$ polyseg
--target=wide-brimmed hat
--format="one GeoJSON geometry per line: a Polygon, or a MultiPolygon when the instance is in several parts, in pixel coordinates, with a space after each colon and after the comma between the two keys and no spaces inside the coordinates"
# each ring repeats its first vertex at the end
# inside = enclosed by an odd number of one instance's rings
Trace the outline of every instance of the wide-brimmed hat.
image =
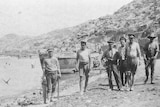
{"type": "Polygon", "coordinates": [[[147,37],[147,38],[151,39],[155,39],[156,37],[156,35],[152,33],[152,34],[147,37]]]}
{"type": "Polygon", "coordinates": [[[53,52],[53,49],[47,49],[47,52],[53,52]]]}
{"type": "Polygon", "coordinates": [[[114,41],[110,41],[112,40],[108,41],[108,44],[114,44],[114,41]]]}
{"type": "Polygon", "coordinates": [[[131,33],[129,33],[128,36],[130,38],[134,38],[135,36],[135,34],[131,33]]]}
{"type": "Polygon", "coordinates": [[[81,43],[87,43],[87,40],[81,40],[81,43]]]}

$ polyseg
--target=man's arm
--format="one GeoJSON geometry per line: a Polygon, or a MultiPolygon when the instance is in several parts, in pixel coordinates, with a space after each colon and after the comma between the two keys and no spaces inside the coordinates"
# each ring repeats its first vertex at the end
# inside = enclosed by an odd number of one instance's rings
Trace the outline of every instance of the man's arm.
{"type": "Polygon", "coordinates": [[[103,60],[106,56],[106,51],[105,51],[102,56],[101,59],[102,62],[103,60]]]}
{"type": "Polygon", "coordinates": [[[143,49],[143,54],[144,60],[147,60],[146,54],[147,52],[148,45],[147,43],[143,49]]]}
{"type": "Polygon", "coordinates": [[[91,71],[91,51],[89,51],[89,56],[88,54],[89,60],[89,68],[91,71]]]}
{"type": "Polygon", "coordinates": [[[141,52],[139,44],[137,42],[137,51],[139,59],[140,61],[141,59],[141,52]]]}
{"type": "Polygon", "coordinates": [[[77,51],[76,56],[76,62],[78,65],[79,55],[79,51],[77,51]]]}
{"type": "Polygon", "coordinates": [[[156,59],[158,55],[159,49],[159,45],[160,44],[156,43],[156,48],[155,53],[156,51],[154,58],[156,59]]]}
{"type": "Polygon", "coordinates": [[[57,66],[58,73],[61,78],[61,76],[60,65],[58,59],[59,58],[56,58],[57,66]]]}
{"type": "Polygon", "coordinates": [[[42,75],[42,79],[44,79],[45,75],[45,59],[43,59],[42,62],[42,68],[43,74],[42,75]]]}

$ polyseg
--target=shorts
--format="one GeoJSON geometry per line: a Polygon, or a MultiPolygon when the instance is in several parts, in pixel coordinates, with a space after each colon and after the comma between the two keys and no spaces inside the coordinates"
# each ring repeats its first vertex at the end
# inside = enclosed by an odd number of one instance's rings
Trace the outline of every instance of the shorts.
{"type": "Polygon", "coordinates": [[[79,76],[85,76],[83,75],[88,76],[89,76],[89,63],[81,62],[79,64],[79,76]]]}
{"type": "Polygon", "coordinates": [[[137,71],[138,63],[138,58],[136,57],[127,57],[127,71],[131,71],[131,73],[135,75],[136,71],[137,71]]]}
{"type": "Polygon", "coordinates": [[[127,60],[120,60],[120,63],[118,69],[119,67],[120,72],[121,72],[125,73],[127,69],[127,60]]]}

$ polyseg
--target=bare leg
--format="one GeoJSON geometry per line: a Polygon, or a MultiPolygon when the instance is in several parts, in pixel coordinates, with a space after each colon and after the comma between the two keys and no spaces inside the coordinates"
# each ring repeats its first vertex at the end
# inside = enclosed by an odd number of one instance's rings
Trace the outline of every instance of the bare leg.
{"type": "Polygon", "coordinates": [[[148,70],[148,67],[145,67],[146,78],[144,82],[145,85],[148,80],[149,72],[148,70]]]}
{"type": "Polygon", "coordinates": [[[134,83],[134,75],[135,74],[131,73],[131,84],[130,91],[133,91],[134,83]]]}
{"type": "Polygon", "coordinates": [[[131,82],[132,78],[131,80],[132,76],[131,78],[131,72],[129,70],[128,75],[128,85],[131,90],[131,82]]]}
{"type": "Polygon", "coordinates": [[[85,93],[88,85],[89,76],[85,76],[85,82],[84,91],[85,93]]]}
{"type": "Polygon", "coordinates": [[[80,85],[80,94],[83,95],[83,85],[84,87],[83,82],[83,76],[80,76],[79,87],[80,85]]]}

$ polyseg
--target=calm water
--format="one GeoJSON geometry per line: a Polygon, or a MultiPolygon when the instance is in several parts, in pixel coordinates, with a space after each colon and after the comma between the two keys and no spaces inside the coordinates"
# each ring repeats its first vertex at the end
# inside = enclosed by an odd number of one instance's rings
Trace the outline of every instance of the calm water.
{"type": "MultiPolygon", "coordinates": [[[[42,71],[38,57],[37,59],[26,59],[8,58],[0,58],[0,97],[10,96],[15,95],[22,93],[27,90],[31,90],[35,88],[39,89],[41,86],[41,81],[42,71]],[[10,79],[9,84],[7,84],[3,81],[8,81],[6,80],[10,79]],[[34,64],[35,66],[35,68],[33,68],[32,69],[31,64],[34,64]]],[[[62,76],[60,81],[63,81],[69,78],[79,78],[78,73],[75,73],[71,70],[62,70],[62,76]]]]}

